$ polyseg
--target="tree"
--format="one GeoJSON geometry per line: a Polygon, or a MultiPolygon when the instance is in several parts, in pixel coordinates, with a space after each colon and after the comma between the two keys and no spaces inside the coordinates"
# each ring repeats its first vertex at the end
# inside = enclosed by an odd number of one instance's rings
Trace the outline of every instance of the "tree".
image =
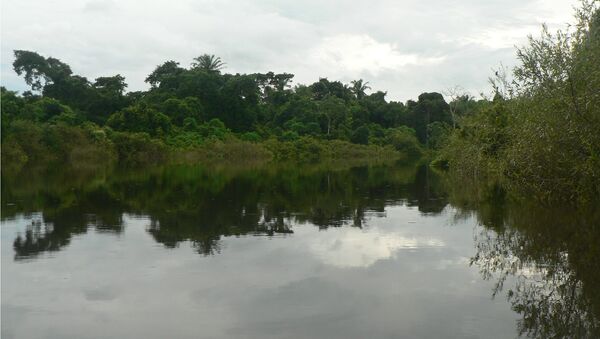
{"type": "Polygon", "coordinates": [[[289,98],[291,91],[289,90],[290,84],[294,76],[293,74],[286,73],[276,74],[272,72],[262,74],[260,73],[253,74],[256,82],[260,90],[262,103],[277,105],[276,106],[284,104],[289,98]]]}
{"type": "Polygon", "coordinates": [[[13,70],[19,75],[23,75],[27,84],[31,86],[32,90],[37,91],[41,90],[48,83],[55,83],[70,76],[72,72],[69,66],[57,59],[51,57],[45,58],[37,53],[23,50],[14,50],[15,61],[13,63],[13,70]]]}
{"type": "Polygon", "coordinates": [[[352,97],[352,93],[348,87],[338,81],[330,81],[326,78],[320,78],[318,82],[316,82],[309,86],[312,91],[314,99],[318,100],[322,100],[328,96],[334,96],[343,100],[348,101],[352,97]]]}
{"type": "Polygon", "coordinates": [[[176,77],[186,70],[180,67],[179,68],[179,63],[171,60],[169,60],[158,66],[155,69],[144,81],[148,83],[153,87],[158,87],[163,83],[168,81],[176,77]]]}
{"type": "MultiPolygon", "coordinates": [[[[319,111],[325,119],[326,126],[325,130],[328,137],[343,124],[348,122],[348,118],[351,118],[347,108],[343,100],[335,96],[330,95],[325,98],[319,104],[319,111]]],[[[344,124],[348,125],[349,128],[349,124],[344,124]]]]}
{"type": "Polygon", "coordinates": [[[365,95],[365,91],[372,88],[368,84],[368,82],[364,82],[362,81],[364,80],[360,79],[359,80],[355,80],[351,81],[352,87],[351,85],[351,90],[358,100],[361,100],[365,95]]]}
{"type": "Polygon", "coordinates": [[[385,135],[385,144],[393,146],[396,150],[401,151],[410,156],[415,156],[421,154],[421,147],[417,138],[414,130],[410,128],[405,126],[400,127],[386,130],[385,135]]]}
{"type": "Polygon", "coordinates": [[[409,125],[415,129],[417,137],[421,143],[427,144],[429,139],[427,127],[430,123],[437,121],[449,123],[452,122],[448,105],[440,93],[433,92],[431,93],[423,93],[418,97],[418,101],[409,112],[409,125]]]}
{"type": "Polygon", "coordinates": [[[188,97],[183,100],[175,98],[171,98],[162,103],[161,107],[161,111],[168,116],[175,125],[182,126],[184,125],[184,121],[189,118],[193,118],[195,122],[203,120],[203,108],[201,104],[197,98],[193,97],[188,97]]]}
{"type": "Polygon", "coordinates": [[[250,130],[258,118],[259,89],[253,77],[249,75],[239,75],[229,76],[224,77],[225,82],[219,90],[219,102],[214,108],[215,116],[222,120],[225,124],[235,132],[244,132],[250,130]]]}
{"type": "Polygon", "coordinates": [[[96,78],[95,83],[94,81],[93,87],[103,93],[113,96],[123,96],[125,89],[128,85],[125,82],[125,78],[119,74],[111,77],[102,77],[96,78]]]}
{"type": "Polygon", "coordinates": [[[112,128],[119,131],[140,132],[144,132],[154,136],[163,135],[171,130],[171,123],[169,117],[145,105],[134,105],[136,106],[131,106],[111,115],[107,122],[107,125],[112,128]]]}
{"type": "Polygon", "coordinates": [[[465,93],[464,89],[459,86],[455,86],[446,90],[444,94],[448,96],[450,100],[449,107],[449,111],[451,116],[452,122],[452,127],[456,129],[456,117],[458,108],[461,98],[469,98],[469,95],[465,93]]]}
{"type": "Polygon", "coordinates": [[[221,58],[214,55],[203,54],[201,56],[194,58],[194,62],[192,64],[192,68],[202,70],[209,72],[214,72],[218,73],[225,65],[221,58]]]}

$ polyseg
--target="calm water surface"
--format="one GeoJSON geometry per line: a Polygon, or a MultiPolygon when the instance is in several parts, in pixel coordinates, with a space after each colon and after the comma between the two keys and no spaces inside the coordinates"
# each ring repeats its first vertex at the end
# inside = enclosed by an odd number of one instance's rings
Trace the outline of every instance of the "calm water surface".
{"type": "Polygon", "coordinates": [[[598,211],[539,207],[526,201],[515,203],[494,185],[471,186],[455,182],[420,165],[348,168],[288,167],[232,170],[186,166],[126,171],[63,170],[56,173],[28,172],[2,176],[2,338],[512,338],[520,335],[534,337],[593,337],[598,335],[600,307],[600,227],[598,211]]]}

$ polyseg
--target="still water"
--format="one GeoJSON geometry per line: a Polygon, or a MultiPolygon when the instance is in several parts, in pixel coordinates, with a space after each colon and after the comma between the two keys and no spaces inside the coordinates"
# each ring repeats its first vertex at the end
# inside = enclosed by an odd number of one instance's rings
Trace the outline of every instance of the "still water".
{"type": "Polygon", "coordinates": [[[600,211],[547,207],[527,201],[514,202],[498,186],[460,183],[420,165],[406,164],[393,166],[346,168],[311,167],[217,168],[183,166],[138,170],[62,170],[54,172],[27,171],[2,177],[1,274],[2,338],[440,338],[593,337],[599,335],[600,293],[600,211]]]}

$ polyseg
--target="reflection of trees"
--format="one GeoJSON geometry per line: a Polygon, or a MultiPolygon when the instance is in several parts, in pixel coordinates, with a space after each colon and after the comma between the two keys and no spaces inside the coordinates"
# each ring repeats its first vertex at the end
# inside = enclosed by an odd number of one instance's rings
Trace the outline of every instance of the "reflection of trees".
{"type": "MultiPolygon", "coordinates": [[[[364,223],[366,211],[381,211],[392,202],[402,200],[419,201],[408,194],[416,190],[414,182],[415,171],[394,173],[394,168],[369,168],[365,167],[333,172],[323,169],[312,171],[293,169],[261,170],[249,171],[229,177],[223,178],[224,173],[197,172],[196,177],[186,174],[189,168],[172,168],[161,173],[162,178],[153,180],[157,185],[152,190],[162,193],[147,196],[143,210],[152,220],[149,230],[155,240],[169,247],[174,247],[183,241],[190,241],[200,254],[212,254],[219,251],[219,242],[222,236],[252,234],[271,235],[292,233],[292,223],[309,223],[322,228],[350,225],[361,227],[364,223]],[[174,187],[185,188],[175,190],[178,194],[170,194],[174,187]],[[220,185],[213,185],[211,181],[217,181],[220,185]]],[[[123,199],[137,201],[134,197],[128,196],[123,199]]]]}
{"type": "Polygon", "coordinates": [[[18,235],[13,244],[16,260],[34,257],[40,253],[56,251],[69,244],[73,235],[86,233],[90,227],[102,232],[120,233],[123,229],[122,218],[123,209],[119,205],[118,201],[111,199],[107,192],[101,188],[86,192],[68,188],[61,190],[42,191],[38,193],[37,202],[43,204],[43,220],[33,217],[31,223],[27,225],[23,234],[18,235]],[[85,195],[85,199],[79,198],[85,195]]]}
{"type": "Polygon", "coordinates": [[[457,210],[458,216],[475,215],[484,227],[475,235],[476,253],[471,262],[480,269],[484,279],[496,279],[495,295],[505,291],[514,311],[520,314],[519,334],[535,337],[600,337],[600,260],[600,210],[570,210],[566,208],[543,208],[533,203],[512,202],[500,186],[483,184],[469,185],[466,181],[440,183],[440,176],[424,167],[364,167],[341,170],[322,168],[271,168],[251,169],[235,172],[197,167],[176,166],[169,168],[139,171],[109,172],[94,176],[68,172],[10,178],[2,178],[2,202],[15,204],[2,207],[2,220],[41,211],[43,216],[32,221],[14,241],[15,259],[29,258],[45,252],[62,250],[74,235],[86,233],[90,229],[118,234],[123,228],[122,215],[126,213],[148,216],[151,221],[147,231],[158,242],[167,247],[175,247],[189,241],[199,254],[210,255],[221,251],[221,237],[251,234],[272,236],[292,233],[294,223],[309,223],[321,228],[345,226],[363,227],[369,212],[383,212],[387,206],[402,203],[418,207],[422,213],[440,213],[449,201],[457,210]]]}
{"type": "Polygon", "coordinates": [[[110,172],[100,177],[83,177],[78,181],[72,181],[73,175],[38,175],[42,180],[37,184],[20,180],[3,180],[2,193],[3,201],[19,201],[12,210],[3,211],[2,219],[11,218],[18,214],[42,211],[45,224],[32,224],[25,233],[16,239],[14,245],[17,259],[43,252],[58,250],[69,243],[72,235],[86,232],[91,226],[98,231],[120,232],[122,228],[122,215],[126,213],[149,216],[150,220],[148,231],[154,239],[168,247],[175,247],[183,241],[190,241],[199,253],[209,255],[220,251],[220,237],[250,234],[271,235],[292,233],[293,223],[310,223],[322,228],[350,225],[362,228],[369,211],[384,211],[386,206],[403,202],[418,206],[422,212],[437,213],[446,205],[444,196],[437,187],[437,178],[433,173],[417,167],[365,167],[333,170],[326,168],[298,168],[294,167],[249,169],[235,172],[225,170],[217,171],[200,167],[174,166],[155,170],[110,172]]]}
{"type": "Polygon", "coordinates": [[[15,252],[15,259],[27,258],[39,253],[44,252],[58,251],[58,250],[70,243],[71,235],[77,231],[60,227],[56,231],[52,223],[43,223],[39,220],[34,220],[29,224],[27,225],[24,234],[18,235],[13,244],[15,252]]]}
{"type": "Polygon", "coordinates": [[[441,212],[447,204],[447,195],[439,181],[439,177],[427,166],[420,166],[415,176],[415,180],[410,189],[411,194],[416,200],[416,204],[421,212],[426,213],[436,214],[441,212]]]}
{"type": "MultiPolygon", "coordinates": [[[[600,252],[600,211],[562,208],[543,208],[538,205],[521,201],[517,203],[509,203],[504,194],[500,193],[497,186],[491,186],[484,198],[471,205],[484,228],[475,235],[476,253],[471,262],[479,268],[484,278],[496,280],[493,295],[501,293],[506,286],[510,286],[506,291],[507,298],[515,312],[522,316],[518,324],[519,334],[539,338],[583,338],[600,337],[600,263],[598,259],[600,252]]],[[[466,196],[451,195],[451,200],[461,201],[466,196]]]]}

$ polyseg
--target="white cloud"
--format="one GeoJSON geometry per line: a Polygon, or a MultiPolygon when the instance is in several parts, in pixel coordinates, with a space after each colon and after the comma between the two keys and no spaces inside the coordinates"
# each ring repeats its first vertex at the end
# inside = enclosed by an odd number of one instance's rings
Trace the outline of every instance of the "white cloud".
{"type": "Polygon", "coordinates": [[[366,34],[356,35],[343,34],[334,36],[322,38],[321,43],[309,51],[309,56],[315,64],[332,72],[342,75],[358,77],[365,71],[372,76],[376,76],[380,73],[386,71],[400,71],[412,65],[420,65],[437,64],[443,61],[444,57],[427,57],[416,54],[403,54],[395,44],[378,42],[366,34]]]}
{"type": "Polygon", "coordinates": [[[549,22],[551,30],[562,26],[571,19],[574,0],[517,0],[495,1],[464,0],[458,1],[376,0],[369,2],[338,0],[324,2],[316,0],[296,1],[256,0],[249,1],[215,0],[148,1],[130,0],[94,0],[83,3],[66,0],[41,1],[37,0],[3,0],[1,16],[1,83],[11,89],[24,90],[27,86],[12,71],[12,49],[25,49],[56,57],[71,65],[74,72],[90,78],[120,73],[126,77],[130,90],[146,89],[144,78],[161,62],[172,59],[187,66],[193,57],[203,53],[218,54],[227,63],[229,72],[247,72],[284,71],[296,74],[295,82],[314,82],[321,76],[344,81],[363,77],[376,90],[386,90],[390,99],[406,100],[426,91],[439,91],[458,85],[476,91],[487,90],[487,78],[499,63],[510,65],[516,60],[512,46],[522,44],[529,33],[536,34],[542,22],[549,22]]]}
{"type": "Polygon", "coordinates": [[[330,229],[312,240],[308,243],[309,251],[325,264],[344,268],[355,267],[368,267],[380,260],[388,259],[393,257],[397,251],[404,250],[411,250],[427,248],[439,248],[445,245],[441,239],[427,237],[407,236],[394,232],[388,232],[375,228],[370,227],[367,231],[355,228],[330,229]]]}
{"type": "Polygon", "coordinates": [[[466,46],[470,44],[475,44],[490,50],[506,49],[515,47],[519,42],[523,42],[525,38],[540,28],[537,26],[526,26],[520,27],[511,28],[511,27],[487,29],[480,32],[476,35],[461,37],[455,40],[444,40],[451,43],[457,43],[462,46],[466,46]]]}
{"type": "Polygon", "coordinates": [[[85,3],[84,8],[85,11],[98,11],[102,12],[105,11],[109,11],[114,8],[116,4],[111,0],[94,0],[85,3]]]}

